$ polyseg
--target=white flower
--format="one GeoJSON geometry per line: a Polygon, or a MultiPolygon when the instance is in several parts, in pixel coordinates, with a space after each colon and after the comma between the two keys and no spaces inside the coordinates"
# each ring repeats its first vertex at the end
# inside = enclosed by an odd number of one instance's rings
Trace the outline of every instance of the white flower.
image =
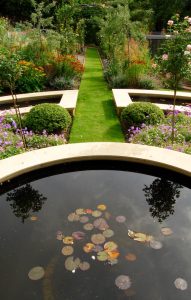
{"type": "Polygon", "coordinates": [[[187,51],[191,51],[191,44],[187,45],[186,49],[187,51]]]}
{"type": "Polygon", "coordinates": [[[162,56],[162,60],[168,60],[168,54],[163,54],[162,56]]]}
{"type": "Polygon", "coordinates": [[[190,55],[190,51],[184,51],[184,55],[190,55]]]}
{"type": "Polygon", "coordinates": [[[172,20],[168,20],[167,24],[168,26],[172,26],[174,23],[174,21],[172,20]]]}
{"type": "Polygon", "coordinates": [[[189,16],[188,21],[191,25],[191,17],[190,18],[189,16]]]}

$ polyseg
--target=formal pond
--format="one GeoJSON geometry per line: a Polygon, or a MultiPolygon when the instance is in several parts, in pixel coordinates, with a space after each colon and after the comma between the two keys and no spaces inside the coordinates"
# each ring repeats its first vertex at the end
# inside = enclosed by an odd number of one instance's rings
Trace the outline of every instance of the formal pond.
{"type": "Polygon", "coordinates": [[[107,299],[114,300],[130,299],[141,300],[190,300],[191,290],[191,190],[189,184],[184,185],[177,180],[163,176],[138,173],[132,170],[106,168],[102,167],[98,168],[81,169],[64,172],[48,172],[46,177],[34,177],[24,183],[23,179],[14,186],[3,191],[3,185],[0,196],[0,300],[7,300],[64,300],[103,300],[107,299]]]}

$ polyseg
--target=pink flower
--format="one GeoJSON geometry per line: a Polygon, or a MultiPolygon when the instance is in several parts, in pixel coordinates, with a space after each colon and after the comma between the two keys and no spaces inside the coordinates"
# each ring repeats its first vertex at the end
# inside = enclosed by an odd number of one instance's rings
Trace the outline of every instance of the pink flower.
{"type": "Polygon", "coordinates": [[[162,56],[162,60],[168,60],[168,54],[163,54],[162,56]]]}
{"type": "Polygon", "coordinates": [[[186,49],[187,51],[191,51],[191,45],[189,45],[191,44],[187,45],[186,49]]]}
{"type": "Polygon", "coordinates": [[[187,16],[183,18],[185,19],[183,20],[188,20],[189,18],[189,16],[187,16]]]}
{"type": "Polygon", "coordinates": [[[168,26],[172,26],[174,23],[174,21],[172,20],[168,20],[167,24],[168,26]]]}
{"type": "Polygon", "coordinates": [[[191,17],[190,18],[189,16],[188,21],[191,25],[191,17]]]}

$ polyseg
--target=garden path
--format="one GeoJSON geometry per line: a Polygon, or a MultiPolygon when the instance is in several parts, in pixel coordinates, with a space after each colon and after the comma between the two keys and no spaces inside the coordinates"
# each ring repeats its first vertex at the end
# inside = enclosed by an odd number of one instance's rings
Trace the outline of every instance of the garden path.
{"type": "Polygon", "coordinates": [[[77,106],[72,128],[70,136],[70,143],[87,142],[124,142],[124,138],[122,132],[119,120],[116,113],[113,99],[112,95],[112,91],[108,88],[107,84],[104,79],[102,67],[98,51],[94,48],[88,48],[86,54],[85,71],[83,75],[78,96],[77,106]]]}

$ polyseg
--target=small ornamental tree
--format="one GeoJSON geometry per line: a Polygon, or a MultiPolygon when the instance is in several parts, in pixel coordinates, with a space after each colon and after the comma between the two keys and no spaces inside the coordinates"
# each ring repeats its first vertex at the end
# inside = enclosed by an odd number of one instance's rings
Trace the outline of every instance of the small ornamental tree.
{"type": "Polygon", "coordinates": [[[13,52],[8,51],[1,49],[0,50],[0,84],[5,87],[6,87],[10,90],[13,102],[13,103],[17,118],[21,137],[25,151],[27,147],[26,142],[25,136],[22,129],[22,121],[19,108],[17,104],[17,97],[15,93],[16,86],[17,84],[17,80],[22,77],[23,70],[22,67],[19,63],[20,58],[19,55],[13,52]]]}
{"type": "Polygon", "coordinates": [[[172,143],[174,142],[175,124],[175,108],[176,102],[177,90],[180,85],[181,81],[186,78],[191,74],[191,17],[186,17],[181,21],[178,14],[167,22],[168,28],[169,36],[162,46],[161,50],[161,54],[157,60],[160,73],[162,74],[166,82],[170,88],[174,90],[173,104],[172,123],[172,143]]]}

